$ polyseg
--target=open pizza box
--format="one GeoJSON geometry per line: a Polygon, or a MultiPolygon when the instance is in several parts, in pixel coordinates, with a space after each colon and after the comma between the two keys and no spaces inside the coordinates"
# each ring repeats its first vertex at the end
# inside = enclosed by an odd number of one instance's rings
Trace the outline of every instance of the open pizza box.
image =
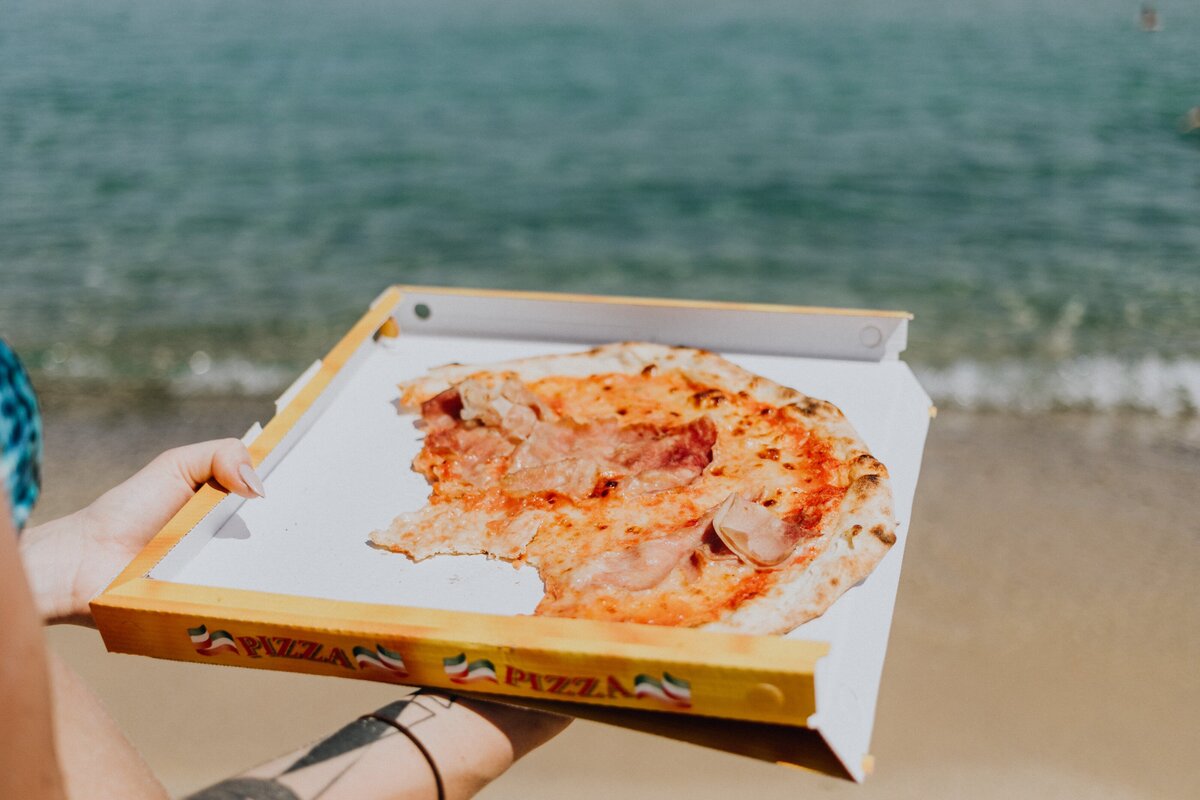
{"type": "Polygon", "coordinates": [[[339,676],[484,693],[494,699],[550,709],[859,780],[870,770],[869,742],[915,487],[932,405],[900,356],[910,315],[899,313],[409,287],[387,289],[327,357],[313,364],[277,402],[277,416],[245,437],[266,487],[266,500],[247,501],[206,485],[91,606],[108,650],[171,659],[339,676]],[[410,466],[422,443],[411,415],[398,414],[396,383],[448,362],[481,364],[575,350],[627,339],[710,348],[752,372],[838,405],[891,475],[899,539],[871,575],[840,598],[825,614],[785,636],[760,636],[530,615],[543,592],[535,570],[480,556],[440,556],[417,563],[367,545],[368,534],[425,503],[429,486],[410,466]]]}

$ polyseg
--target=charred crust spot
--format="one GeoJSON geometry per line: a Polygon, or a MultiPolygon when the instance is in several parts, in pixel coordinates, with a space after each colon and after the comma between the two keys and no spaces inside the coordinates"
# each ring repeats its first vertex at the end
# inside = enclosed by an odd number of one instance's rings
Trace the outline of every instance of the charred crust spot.
{"type": "Polygon", "coordinates": [[[649,364],[643,368],[640,373],[644,377],[648,377],[654,374],[657,370],[657,364],[649,364]]]}
{"type": "Polygon", "coordinates": [[[722,465],[711,469],[711,474],[714,476],[723,476],[725,473],[725,469],[722,465]]]}
{"type": "Polygon", "coordinates": [[[824,401],[816,398],[808,397],[804,397],[793,404],[793,406],[800,414],[810,417],[827,410],[830,406],[824,401]]]}
{"type": "Polygon", "coordinates": [[[872,486],[878,486],[881,480],[879,475],[875,474],[868,474],[860,477],[858,480],[872,486]]]}
{"type": "Polygon", "coordinates": [[[628,526],[625,532],[628,534],[634,534],[634,535],[642,533],[643,529],[639,526],[628,526]]]}
{"type": "Polygon", "coordinates": [[[881,524],[877,524],[870,529],[870,533],[876,537],[879,541],[888,546],[893,545],[896,541],[896,537],[894,533],[886,528],[881,524]]]}
{"type": "Polygon", "coordinates": [[[887,471],[883,464],[874,457],[868,453],[863,453],[852,460],[852,463],[867,474],[873,472],[879,476],[883,476],[887,475],[887,471]]]}
{"type": "Polygon", "coordinates": [[[797,468],[795,464],[791,463],[784,463],[780,465],[785,469],[790,470],[794,470],[797,468]]]}
{"type": "Polygon", "coordinates": [[[739,425],[732,430],[732,434],[735,436],[743,436],[746,432],[744,428],[739,425]]]}
{"type": "Polygon", "coordinates": [[[673,410],[668,413],[673,417],[674,417],[678,418],[682,416],[680,412],[674,411],[673,410]]]}
{"type": "Polygon", "coordinates": [[[602,524],[597,526],[597,530],[603,531],[610,527],[606,524],[602,524]]]}
{"type": "Polygon", "coordinates": [[[597,482],[590,495],[593,498],[598,497],[603,498],[608,497],[612,490],[616,489],[619,484],[619,480],[610,478],[608,479],[603,479],[597,482]]]}
{"type": "Polygon", "coordinates": [[[770,498],[763,501],[762,505],[766,507],[770,507],[776,505],[777,501],[772,498],[770,498]]]}
{"type": "Polygon", "coordinates": [[[602,386],[602,391],[612,391],[612,386],[608,384],[606,384],[602,386]]]}
{"type": "MultiPolygon", "coordinates": [[[[781,454],[779,449],[774,447],[767,447],[757,452],[757,458],[776,461],[778,461],[781,454]]],[[[787,464],[784,464],[785,468],[789,468],[787,464]]]]}
{"type": "Polygon", "coordinates": [[[711,408],[717,407],[726,399],[724,394],[720,389],[710,388],[695,392],[689,399],[693,407],[700,408],[706,407],[711,408]]]}
{"type": "Polygon", "coordinates": [[[834,576],[830,578],[830,586],[836,587],[840,585],[840,581],[838,577],[834,576]]]}
{"type": "Polygon", "coordinates": [[[626,416],[629,412],[627,408],[620,408],[615,411],[620,416],[626,416]]]}

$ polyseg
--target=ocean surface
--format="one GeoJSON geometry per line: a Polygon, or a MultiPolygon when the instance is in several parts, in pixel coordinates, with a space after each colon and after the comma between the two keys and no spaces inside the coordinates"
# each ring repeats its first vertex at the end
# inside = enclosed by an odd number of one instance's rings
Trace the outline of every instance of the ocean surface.
{"type": "Polygon", "coordinates": [[[1121,0],[851,0],[825,3],[677,1],[231,2],[6,0],[0,8],[0,332],[22,352],[38,380],[157,387],[173,392],[273,392],[329,347],[384,286],[397,282],[904,309],[916,313],[906,356],[940,404],[1018,409],[1133,408],[1169,416],[1200,409],[1200,130],[1185,133],[1184,116],[1200,102],[1200,3],[1160,2],[1161,32],[1138,30],[1138,3],[1121,0]]]}

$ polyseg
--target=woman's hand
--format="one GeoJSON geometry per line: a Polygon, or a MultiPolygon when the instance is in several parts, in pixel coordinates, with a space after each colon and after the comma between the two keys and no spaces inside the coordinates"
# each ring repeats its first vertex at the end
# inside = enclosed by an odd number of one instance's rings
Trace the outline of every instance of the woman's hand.
{"type": "Polygon", "coordinates": [[[88,603],[131,561],[155,533],[159,531],[203,484],[210,482],[247,498],[263,496],[262,482],[254,470],[247,450],[238,439],[221,439],[184,446],[164,452],[132,477],[110,490],[86,508],[71,515],[27,530],[21,536],[21,553],[39,610],[46,621],[92,624],[88,603]]]}

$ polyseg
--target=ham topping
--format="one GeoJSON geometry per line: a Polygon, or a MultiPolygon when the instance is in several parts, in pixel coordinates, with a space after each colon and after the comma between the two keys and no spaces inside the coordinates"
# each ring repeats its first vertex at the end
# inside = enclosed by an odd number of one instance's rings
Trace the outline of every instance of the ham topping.
{"type": "Polygon", "coordinates": [[[596,462],[589,459],[579,458],[568,459],[510,472],[503,477],[502,482],[505,491],[512,495],[521,496],[552,491],[577,499],[590,496],[600,477],[600,469],[596,462]]]}
{"type": "Polygon", "coordinates": [[[571,420],[565,419],[554,422],[537,425],[525,441],[520,444],[514,453],[509,469],[510,473],[555,463],[570,458],[595,461],[607,461],[619,431],[616,421],[607,420],[587,425],[582,425],[571,420]]]}
{"type": "Polygon", "coordinates": [[[614,461],[634,473],[679,468],[699,474],[712,461],[712,450],[717,438],[716,426],[708,417],[702,416],[682,426],[665,429],[649,425],[635,425],[622,429],[620,443],[612,457],[614,461]]]}
{"type": "Polygon", "coordinates": [[[720,538],[739,557],[758,568],[766,568],[779,565],[791,555],[804,530],[798,525],[787,523],[762,506],[746,500],[736,493],[731,493],[717,510],[713,520],[713,527],[720,538]]]}
{"type": "Polygon", "coordinates": [[[710,519],[706,516],[696,524],[659,538],[645,540],[623,549],[608,552],[571,571],[566,577],[571,588],[578,590],[599,584],[634,591],[649,589],[658,585],[683,561],[689,558],[698,546],[710,519]]]}
{"type": "Polygon", "coordinates": [[[527,492],[554,490],[578,498],[588,496],[600,477],[630,476],[621,484],[624,494],[634,495],[660,491],[688,484],[701,474],[712,459],[712,450],[717,436],[716,427],[706,416],[684,425],[665,428],[649,425],[620,426],[612,419],[585,425],[566,419],[551,423],[539,423],[514,452],[505,483],[527,492]]]}
{"type": "Polygon", "coordinates": [[[512,440],[519,441],[526,439],[540,420],[554,418],[553,412],[548,408],[518,380],[510,377],[497,384],[474,378],[465,379],[455,387],[461,399],[460,418],[465,422],[476,421],[481,425],[502,429],[512,440]]]}
{"type": "Polygon", "coordinates": [[[457,388],[449,388],[421,404],[422,427],[433,429],[445,429],[453,426],[460,417],[463,407],[463,403],[457,388]]]}
{"type": "Polygon", "coordinates": [[[560,419],[520,381],[509,377],[500,382],[470,377],[422,404],[421,409],[427,449],[434,453],[455,453],[460,459],[462,478],[471,485],[483,486],[493,478],[490,465],[510,456],[503,480],[505,491],[520,496],[552,491],[578,499],[588,497],[602,484],[610,490],[619,486],[626,495],[647,494],[689,484],[710,464],[717,433],[715,425],[706,416],[678,426],[632,425],[622,427],[614,418],[582,425],[570,419],[560,419]]]}

